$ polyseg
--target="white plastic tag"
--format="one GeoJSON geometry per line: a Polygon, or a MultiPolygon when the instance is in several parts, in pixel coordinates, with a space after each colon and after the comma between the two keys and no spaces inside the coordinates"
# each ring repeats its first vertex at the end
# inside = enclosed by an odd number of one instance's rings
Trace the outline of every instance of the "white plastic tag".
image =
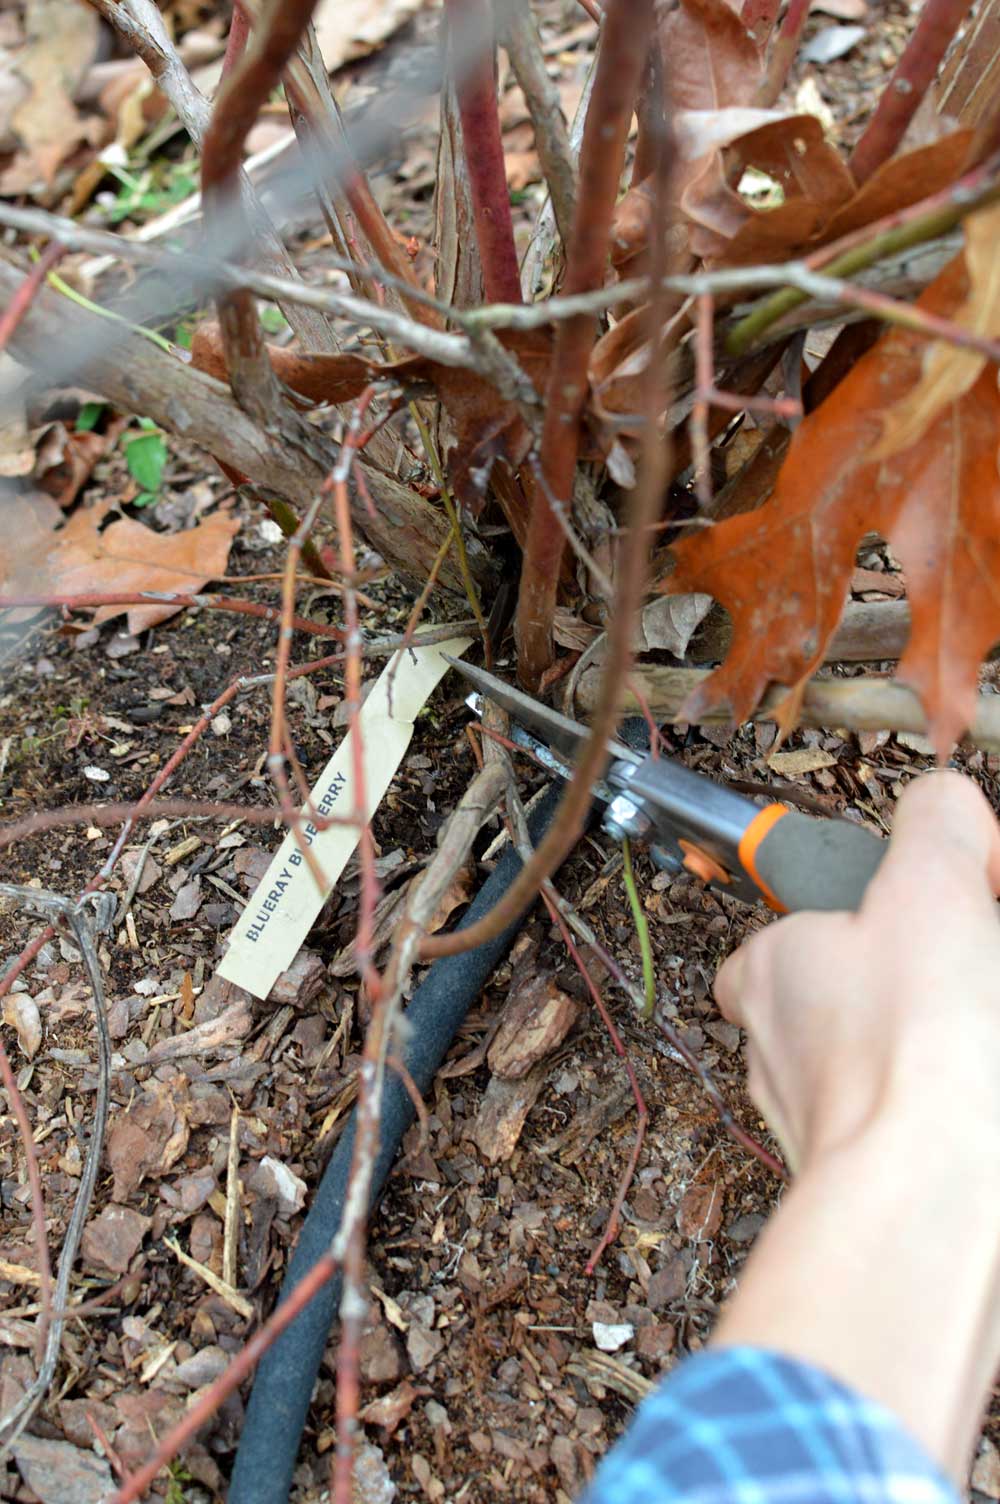
{"type": "MultiPolygon", "coordinates": [[[[290,966],[361,838],[354,826],[336,825],[319,831],[310,820],[301,828],[301,837],[313,852],[326,880],[323,889],[318,886],[293,832],[288,833],[232,932],[229,947],[218,969],[221,977],[264,999],[281,973],[290,966]]],[[[359,716],[364,754],[364,782],[368,819],[376,811],[411,741],[415,718],[449,667],[442,655],[461,656],[473,640],[463,636],[435,646],[416,646],[390,661],[366,697],[359,716]],[[390,682],[393,661],[397,666],[390,682]]],[[[348,732],[311,793],[319,815],[348,814],[354,809],[353,755],[348,732]]]]}

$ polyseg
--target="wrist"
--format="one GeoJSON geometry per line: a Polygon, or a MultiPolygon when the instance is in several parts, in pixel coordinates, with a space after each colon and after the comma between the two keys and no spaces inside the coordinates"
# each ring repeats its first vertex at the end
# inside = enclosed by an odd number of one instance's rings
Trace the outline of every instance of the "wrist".
{"type": "Polygon", "coordinates": [[[931,1121],[922,1103],[912,1102],[881,1114],[849,1143],[817,1155],[790,1188],[747,1262],[739,1290],[726,1309],[713,1341],[769,1346],[814,1363],[890,1408],[956,1479],[961,1479],[980,1410],[1000,1356],[1000,1212],[994,1151],[982,1156],[966,1122],[931,1121]]]}

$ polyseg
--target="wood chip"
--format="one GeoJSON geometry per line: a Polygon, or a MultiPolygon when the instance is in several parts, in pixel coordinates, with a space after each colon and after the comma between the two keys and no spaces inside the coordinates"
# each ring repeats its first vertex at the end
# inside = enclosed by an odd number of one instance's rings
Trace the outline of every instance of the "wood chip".
{"type": "Polygon", "coordinates": [[[172,866],[177,864],[198,849],[202,843],[201,838],[195,835],[190,835],[168,851],[163,860],[165,865],[172,866]]]}
{"type": "Polygon", "coordinates": [[[767,765],[774,771],[786,777],[800,776],[836,765],[837,759],[829,752],[819,747],[809,747],[790,751],[774,751],[766,759],[767,765]]]}

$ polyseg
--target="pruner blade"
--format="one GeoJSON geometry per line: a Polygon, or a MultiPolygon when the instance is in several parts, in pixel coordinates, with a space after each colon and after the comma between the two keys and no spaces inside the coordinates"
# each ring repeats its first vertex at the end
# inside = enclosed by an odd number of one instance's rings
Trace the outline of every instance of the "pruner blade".
{"type": "MultiPolygon", "coordinates": [[[[531,732],[570,763],[574,761],[581,747],[589,739],[589,728],[564,715],[482,669],[468,664],[447,654],[442,654],[446,661],[480,692],[504,710],[523,727],[531,732]]],[[[638,759],[636,753],[615,740],[608,740],[607,749],[610,758],[635,763],[638,759]]]]}

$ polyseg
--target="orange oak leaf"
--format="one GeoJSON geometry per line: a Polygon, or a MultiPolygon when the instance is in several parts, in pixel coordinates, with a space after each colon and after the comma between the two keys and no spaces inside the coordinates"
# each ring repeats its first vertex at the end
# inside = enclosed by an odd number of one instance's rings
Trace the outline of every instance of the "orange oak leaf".
{"type": "MultiPolygon", "coordinates": [[[[118,518],[101,529],[113,502],[107,500],[95,506],[76,510],[62,528],[54,532],[39,515],[24,506],[17,510],[17,526],[8,549],[0,559],[0,588],[13,593],[71,595],[110,592],[150,591],[191,593],[224,574],[231,544],[240,520],[225,512],[217,512],[188,530],[169,534],[155,532],[129,517],[118,518]]],[[[95,611],[94,622],[101,622],[127,612],[129,630],[133,635],[175,614],[181,606],[164,603],[128,607],[109,605],[95,611]]]]}
{"type": "MultiPolygon", "coordinates": [[[[943,757],[971,721],[977,689],[977,669],[988,648],[1000,638],[1000,480],[997,461],[1000,415],[996,371],[987,367],[972,387],[942,409],[914,444],[884,459],[872,458],[888,413],[920,383],[929,344],[913,331],[899,329],[883,337],[796,432],[770,500],[757,512],[732,518],[675,545],[676,570],[660,587],[671,593],[707,591],[727,608],[733,621],[733,642],[726,660],[689,699],[682,714],[695,722],[710,709],[728,705],[737,721],[746,720],[771,681],[793,688],[819,665],[846,598],[857,547],[866,532],[875,531],[890,541],[907,578],[912,617],[911,636],[897,673],[921,695],[935,747],[943,757]]],[[[964,255],[949,264],[920,300],[920,307],[947,317],[962,305],[970,290],[964,255]]]]}

